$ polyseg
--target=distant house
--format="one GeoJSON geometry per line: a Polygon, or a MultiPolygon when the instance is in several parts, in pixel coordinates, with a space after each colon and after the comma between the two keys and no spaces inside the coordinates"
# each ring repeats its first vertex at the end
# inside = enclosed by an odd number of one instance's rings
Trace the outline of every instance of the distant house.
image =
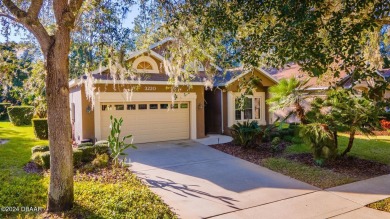
{"type": "Polygon", "coordinates": [[[102,68],[92,72],[92,81],[87,85],[93,87],[93,97],[90,101],[87,97],[86,83],[82,82],[89,79],[85,75],[77,79],[70,81],[70,97],[72,132],[73,139],[79,143],[84,139],[99,140],[106,139],[110,131],[110,116],[120,117],[124,120],[122,130],[123,134],[132,134],[134,143],[140,143],[173,140],[203,138],[210,133],[216,133],[229,134],[229,127],[238,122],[253,120],[265,125],[273,122],[265,100],[269,97],[268,88],[278,83],[274,77],[262,69],[255,69],[251,72],[245,73],[240,69],[231,69],[224,76],[220,68],[220,74],[213,78],[214,87],[210,90],[205,87],[208,82],[203,68],[199,66],[199,74],[193,76],[189,82],[178,82],[178,88],[173,97],[168,76],[165,71],[163,54],[171,40],[167,39],[153,45],[147,50],[136,51],[130,54],[129,61],[137,75],[136,79],[132,78],[119,79],[111,77],[109,68],[102,68]],[[247,96],[243,112],[237,108],[236,100],[241,94],[238,84],[239,79],[244,79],[253,74],[261,78],[261,83],[253,91],[253,95],[247,96]]]}
{"type": "MultiPolygon", "coordinates": [[[[320,77],[310,77],[307,73],[300,71],[300,65],[294,64],[288,67],[281,69],[268,69],[267,71],[275,78],[279,80],[284,79],[290,78],[294,77],[303,81],[304,81],[310,78],[306,85],[308,88],[304,91],[309,97],[303,101],[303,106],[307,111],[310,107],[310,103],[315,97],[319,97],[324,96],[331,86],[342,87],[346,89],[353,87],[357,92],[366,92],[369,88],[369,82],[365,81],[361,82],[353,81],[352,77],[344,72],[340,73],[339,77],[335,77],[332,75],[324,75],[320,77]]],[[[390,77],[390,69],[377,70],[378,80],[386,79],[390,77]]],[[[292,109],[286,109],[284,110],[280,110],[274,113],[275,118],[283,118],[287,116],[292,109]]],[[[299,122],[296,118],[292,116],[287,122],[299,122]]],[[[386,91],[383,96],[385,98],[390,98],[390,91],[386,91]]]]}

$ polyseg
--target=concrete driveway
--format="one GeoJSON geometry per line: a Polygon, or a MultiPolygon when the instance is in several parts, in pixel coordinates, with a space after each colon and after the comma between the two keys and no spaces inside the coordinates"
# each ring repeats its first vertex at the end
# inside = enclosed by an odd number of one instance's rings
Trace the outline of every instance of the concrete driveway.
{"type": "Polygon", "coordinates": [[[141,144],[137,145],[138,149],[131,149],[127,151],[132,162],[131,170],[147,183],[153,191],[159,195],[177,213],[180,218],[274,218],[325,218],[335,216],[361,208],[362,206],[354,202],[310,185],[218,151],[208,146],[189,140],[141,144]]]}

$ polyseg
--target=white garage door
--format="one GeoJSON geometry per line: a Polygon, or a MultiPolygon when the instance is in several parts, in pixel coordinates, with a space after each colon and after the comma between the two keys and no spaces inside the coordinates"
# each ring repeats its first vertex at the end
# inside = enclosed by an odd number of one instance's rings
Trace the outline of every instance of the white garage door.
{"type": "Polygon", "coordinates": [[[166,102],[139,102],[135,103],[102,103],[100,107],[101,113],[101,138],[106,140],[110,132],[110,116],[117,118],[123,117],[123,122],[121,132],[121,136],[132,134],[133,136],[133,143],[141,143],[161,141],[174,140],[189,139],[189,131],[190,127],[189,116],[189,102],[178,102],[173,104],[166,102]]]}

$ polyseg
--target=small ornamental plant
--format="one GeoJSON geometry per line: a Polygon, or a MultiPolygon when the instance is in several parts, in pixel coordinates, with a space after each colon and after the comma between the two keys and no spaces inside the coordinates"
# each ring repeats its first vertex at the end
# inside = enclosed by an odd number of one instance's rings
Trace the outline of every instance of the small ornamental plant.
{"type": "Polygon", "coordinates": [[[390,128],[390,121],[384,119],[380,121],[381,127],[386,130],[389,130],[390,128]]]}
{"type": "Polygon", "coordinates": [[[115,118],[114,119],[112,115],[110,117],[110,129],[111,131],[109,136],[108,137],[108,145],[111,151],[111,156],[113,160],[115,166],[119,166],[119,157],[125,155],[127,155],[124,151],[129,148],[136,148],[135,144],[129,143],[131,144],[125,143],[126,138],[127,139],[133,138],[132,137],[132,135],[128,135],[123,137],[124,138],[120,138],[121,131],[121,127],[123,122],[122,118],[119,119],[115,118]]]}

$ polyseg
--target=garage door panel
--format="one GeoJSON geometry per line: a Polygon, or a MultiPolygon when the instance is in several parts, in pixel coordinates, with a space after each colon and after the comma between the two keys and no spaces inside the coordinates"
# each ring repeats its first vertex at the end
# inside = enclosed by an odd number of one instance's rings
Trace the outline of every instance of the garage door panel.
{"type": "MultiPolygon", "coordinates": [[[[116,110],[113,106],[113,110],[105,111],[101,111],[101,128],[102,138],[107,138],[110,132],[109,128],[111,115],[116,118],[122,117],[124,121],[121,129],[123,135],[131,134],[133,135],[134,143],[139,143],[159,141],[173,140],[188,139],[190,126],[189,117],[189,108],[180,109],[172,109],[168,110],[164,109],[157,109],[135,110],[126,110],[126,104],[120,103],[102,103],[102,105],[125,105],[125,110],[116,110]]],[[[142,104],[153,104],[162,104],[158,102],[142,102],[142,104]]],[[[139,103],[130,103],[133,104],[141,104],[139,103]]]]}

